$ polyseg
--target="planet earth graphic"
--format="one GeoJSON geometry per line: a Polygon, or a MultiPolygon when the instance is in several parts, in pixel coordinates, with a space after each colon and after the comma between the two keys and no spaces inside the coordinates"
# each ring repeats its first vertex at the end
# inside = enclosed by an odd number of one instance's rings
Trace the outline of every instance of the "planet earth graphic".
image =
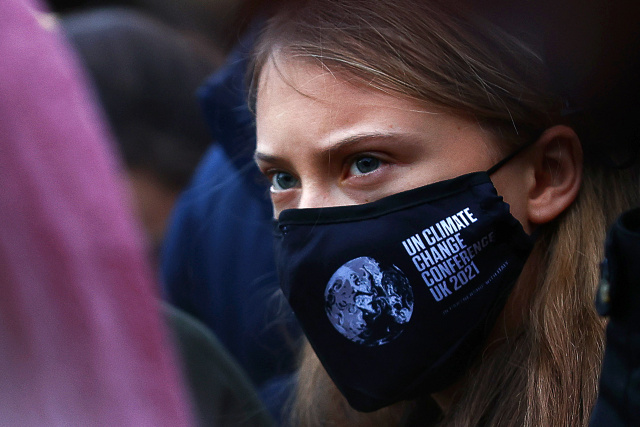
{"type": "Polygon", "coordinates": [[[356,343],[372,347],[389,343],[398,337],[412,316],[414,304],[414,296],[408,280],[404,273],[397,267],[382,268],[376,260],[368,257],[359,257],[344,264],[331,277],[325,291],[325,309],[331,323],[343,336],[356,343]]]}

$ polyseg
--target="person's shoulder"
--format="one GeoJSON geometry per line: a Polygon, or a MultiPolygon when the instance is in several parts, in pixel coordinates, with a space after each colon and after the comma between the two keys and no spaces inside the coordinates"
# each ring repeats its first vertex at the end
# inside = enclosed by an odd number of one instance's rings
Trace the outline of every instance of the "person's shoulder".
{"type": "Polygon", "coordinates": [[[203,425],[269,426],[275,425],[266,408],[260,400],[256,391],[248,376],[210,329],[194,317],[170,304],[162,303],[162,310],[166,321],[173,333],[173,339],[187,384],[197,411],[199,418],[203,425]]]}

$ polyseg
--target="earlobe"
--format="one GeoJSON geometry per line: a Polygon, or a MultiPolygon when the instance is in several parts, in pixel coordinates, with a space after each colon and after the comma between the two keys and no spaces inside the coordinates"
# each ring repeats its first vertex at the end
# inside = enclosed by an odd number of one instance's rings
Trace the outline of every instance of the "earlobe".
{"type": "Polygon", "coordinates": [[[570,206],[576,198],[582,183],[582,170],[583,154],[581,144],[577,135],[569,126],[557,125],[546,130],[534,144],[534,173],[535,181],[528,194],[528,211],[529,221],[535,224],[543,224],[553,220],[570,206]]]}

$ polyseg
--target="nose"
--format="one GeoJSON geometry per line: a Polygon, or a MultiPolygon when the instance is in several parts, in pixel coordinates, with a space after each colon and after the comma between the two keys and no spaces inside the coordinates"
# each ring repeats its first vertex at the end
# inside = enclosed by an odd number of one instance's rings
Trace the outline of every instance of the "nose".
{"type": "Polygon", "coordinates": [[[303,209],[304,208],[315,208],[331,206],[331,200],[330,193],[327,189],[323,189],[321,186],[311,184],[302,189],[302,190],[298,200],[297,208],[303,209]]]}
{"type": "Polygon", "coordinates": [[[331,187],[331,188],[316,184],[317,185],[312,184],[302,188],[302,190],[298,202],[298,208],[310,208],[331,207],[349,205],[354,203],[351,199],[344,194],[340,189],[331,187]]]}

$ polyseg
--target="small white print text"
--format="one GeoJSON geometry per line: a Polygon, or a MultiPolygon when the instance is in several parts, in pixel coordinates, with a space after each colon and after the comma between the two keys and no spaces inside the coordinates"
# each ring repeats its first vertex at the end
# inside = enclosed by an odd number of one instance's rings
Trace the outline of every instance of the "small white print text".
{"type": "Polygon", "coordinates": [[[478,253],[495,241],[495,234],[491,232],[472,244],[467,245],[461,237],[459,231],[477,221],[477,219],[468,207],[444,219],[403,241],[403,246],[436,301],[442,301],[480,274],[480,270],[473,260],[478,253]]]}

